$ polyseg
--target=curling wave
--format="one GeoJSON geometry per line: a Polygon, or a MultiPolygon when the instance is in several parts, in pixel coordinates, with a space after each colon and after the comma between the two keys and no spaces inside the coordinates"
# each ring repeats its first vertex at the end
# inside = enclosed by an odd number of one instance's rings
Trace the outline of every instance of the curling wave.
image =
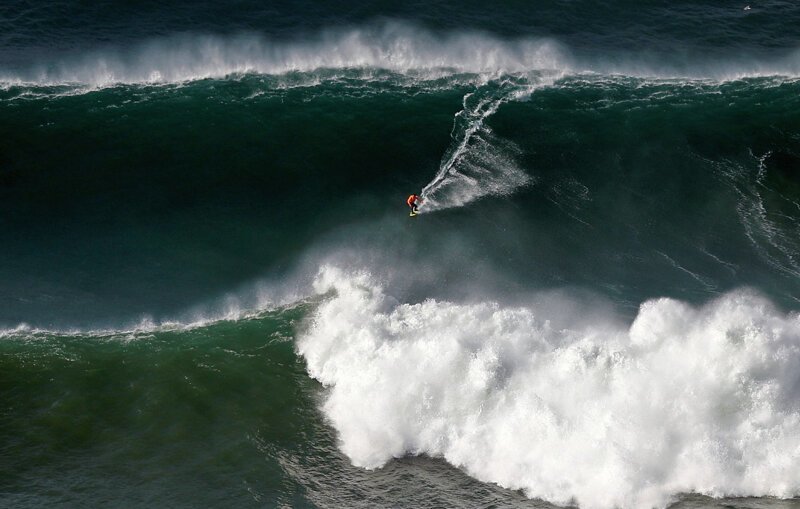
{"type": "Polygon", "coordinates": [[[481,33],[453,32],[438,34],[401,23],[387,23],[379,26],[324,31],[295,41],[280,41],[253,34],[242,34],[231,37],[191,35],[154,40],[128,51],[106,50],[57,62],[40,64],[18,74],[0,73],[0,80],[9,83],[32,83],[42,85],[71,83],[102,86],[120,83],[146,83],[179,82],[249,73],[276,75],[292,72],[309,72],[320,69],[376,68],[398,72],[427,71],[426,76],[455,72],[480,73],[503,72],[522,72],[541,69],[563,69],[569,66],[567,57],[557,43],[542,39],[522,39],[507,41],[481,33]]]}
{"type": "Polygon", "coordinates": [[[768,61],[732,55],[729,59],[689,62],[669,62],[647,56],[604,54],[578,60],[567,48],[554,39],[525,37],[509,39],[478,31],[432,31],[410,23],[394,21],[345,29],[339,28],[303,34],[291,39],[275,39],[252,33],[224,36],[189,34],[155,39],[124,49],[113,46],[52,61],[40,61],[22,69],[12,70],[0,68],[0,85],[52,86],[69,84],[96,87],[123,84],[175,83],[245,74],[281,75],[294,72],[308,73],[323,69],[379,69],[426,78],[434,78],[455,73],[510,74],[541,72],[558,75],[588,73],[660,78],[710,79],[723,81],[748,77],[800,75],[800,51],[768,61]]]}

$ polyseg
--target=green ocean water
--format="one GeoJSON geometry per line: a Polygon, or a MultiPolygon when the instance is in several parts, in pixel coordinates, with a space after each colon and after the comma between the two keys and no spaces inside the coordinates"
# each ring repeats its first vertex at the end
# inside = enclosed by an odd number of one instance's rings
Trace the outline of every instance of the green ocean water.
{"type": "Polygon", "coordinates": [[[562,481],[553,483],[530,467],[558,455],[525,453],[555,438],[542,431],[520,436],[519,455],[504,456],[493,447],[513,433],[482,417],[494,410],[511,423],[516,417],[495,399],[525,401],[524,419],[537,431],[538,401],[548,401],[558,435],[569,437],[592,416],[572,415],[555,402],[592,394],[611,423],[605,433],[623,467],[597,462],[597,476],[616,471],[627,506],[647,506],[643,485],[667,494],[652,504],[682,507],[796,507],[797,337],[800,126],[800,81],[781,75],[730,80],[549,72],[419,72],[344,68],[271,75],[248,73],[170,83],[110,85],[10,83],[0,90],[0,399],[0,506],[526,507],[570,503],[611,507],[600,489],[589,496],[579,489],[591,455],[565,453],[562,481]],[[651,443],[635,409],[629,419],[611,399],[636,392],[631,366],[647,366],[657,394],[681,416],[684,399],[697,421],[653,424],[666,444],[654,467],[636,456],[651,443]],[[570,373],[559,397],[552,400],[537,384],[552,375],[542,366],[529,370],[503,349],[534,340],[553,346],[551,364],[570,373]],[[715,413],[704,414],[690,405],[695,395],[678,389],[697,345],[728,339],[708,354],[709,375],[692,380],[715,413]],[[709,464],[698,462],[696,486],[681,479],[681,458],[710,443],[709,464]],[[432,183],[440,171],[417,219],[408,219],[404,198],[432,183]],[[674,346],[651,352],[634,322],[674,346]],[[469,406],[447,409],[478,381],[489,380],[469,406]],[[606,356],[604,347],[627,335],[634,338],[606,356]],[[577,359],[559,357],[577,344],[586,344],[577,359]],[[359,416],[365,427],[352,430],[343,415],[359,416]],[[488,355],[482,378],[468,368],[488,355]],[[353,445],[353,436],[367,436],[367,453],[353,445]],[[436,345],[453,343],[456,356],[439,353],[436,345]],[[391,357],[397,344],[408,346],[409,357],[391,357]],[[375,373],[387,356],[398,369],[375,373]],[[454,446],[466,438],[474,457],[454,446]],[[532,377],[512,392],[510,379],[532,377]],[[614,428],[629,430],[630,444],[615,434],[614,428]],[[372,456],[395,458],[375,468],[372,456]],[[708,429],[713,430],[697,440],[691,429],[708,429]],[[439,401],[442,410],[429,410],[424,401],[439,401]],[[674,375],[655,368],[674,363],[674,375]]]}
{"type": "MultiPolygon", "coordinates": [[[[45,287],[59,281],[68,287],[64,293],[54,291],[60,319],[73,301],[78,307],[77,315],[89,320],[159,311],[174,312],[193,302],[214,297],[273,268],[285,266],[322,233],[354,219],[371,218],[404,201],[405,190],[436,167],[460,98],[459,90],[424,95],[414,100],[403,92],[360,90],[351,93],[347,84],[273,91],[257,77],[226,82],[206,81],[183,87],[131,87],[58,98],[17,98],[13,88],[4,104],[3,152],[7,160],[3,178],[4,231],[20,240],[9,246],[6,280],[20,285],[4,297],[18,299],[40,279],[45,287]],[[436,137],[415,142],[395,143],[406,131],[440,131],[436,137]],[[389,185],[384,185],[387,174],[394,175],[389,185]]],[[[46,310],[32,302],[35,312],[9,314],[3,321],[8,325],[45,317],[46,310]]],[[[5,299],[3,309],[26,305],[5,299]]]]}
{"type": "MultiPolygon", "coordinates": [[[[759,79],[719,85],[601,78],[565,79],[522,100],[503,104],[488,124],[534,181],[506,200],[487,200],[481,206],[411,225],[401,222],[406,190],[419,188],[432,177],[449,146],[454,114],[462,110],[462,97],[475,87],[458,83],[396,84],[391,74],[377,84],[337,82],[282,89],[257,77],[158,87],[124,87],[78,94],[10,88],[3,99],[3,231],[13,241],[4,251],[3,323],[9,328],[21,323],[52,328],[111,325],[145,316],[167,318],[275,271],[286,270],[321,239],[339,246],[354,244],[353,239],[336,240],[339,230],[369,230],[353,246],[393,243],[387,251],[403,251],[410,243],[423,259],[440,247],[426,240],[433,232],[461,237],[464,251],[502,264],[524,284],[619,285],[633,305],[656,293],[697,300],[749,283],[790,304],[795,297],[794,237],[797,83],[759,79]],[[669,271],[670,260],[708,278],[666,278],[649,270],[653,263],[669,271]],[[599,249],[603,255],[587,260],[585,254],[599,249]]],[[[486,95],[501,85],[492,82],[477,89],[486,95]]]]}

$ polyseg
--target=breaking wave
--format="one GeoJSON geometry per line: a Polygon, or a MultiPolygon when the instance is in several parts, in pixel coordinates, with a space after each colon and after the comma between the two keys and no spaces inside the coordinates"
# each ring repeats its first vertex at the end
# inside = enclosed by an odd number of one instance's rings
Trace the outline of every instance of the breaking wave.
{"type": "Polygon", "coordinates": [[[767,299],[748,291],[732,292],[700,308],[667,298],[645,301],[630,327],[612,321],[584,323],[578,315],[562,321],[539,315],[535,306],[510,308],[491,302],[468,305],[433,300],[401,305],[366,273],[348,273],[326,267],[316,279],[317,292],[335,291],[337,295],[321,305],[297,346],[311,375],[329,388],[323,410],[340,435],[342,450],[356,466],[379,468],[392,458],[422,454],[441,457],[481,480],[524,491],[527,496],[561,504],[576,503],[585,508],[666,506],[675,494],[693,492],[715,496],[748,495],[793,497],[800,491],[800,318],[778,311],[767,299]]]}
{"type": "Polygon", "coordinates": [[[0,84],[48,86],[75,84],[99,87],[120,84],[174,83],[244,74],[280,75],[293,72],[308,73],[323,69],[378,69],[430,78],[458,73],[492,74],[497,75],[541,71],[558,74],[591,73],[647,77],[727,80],[761,76],[800,76],[800,53],[796,52],[770,61],[741,57],[703,62],[670,62],[645,56],[606,54],[581,59],[572,55],[568,48],[553,39],[523,37],[510,39],[479,31],[433,31],[405,22],[393,21],[348,28],[340,28],[300,34],[290,39],[277,39],[253,33],[244,33],[228,36],[189,34],[163,37],[136,44],[128,48],[111,45],[103,48],[48,61],[37,61],[20,69],[0,69],[0,84]]]}
{"type": "Polygon", "coordinates": [[[127,51],[109,49],[57,62],[43,63],[17,75],[0,75],[1,81],[45,85],[75,83],[101,86],[119,83],[143,83],[178,82],[250,73],[274,75],[292,72],[309,72],[320,69],[375,68],[399,72],[426,71],[426,76],[456,72],[480,73],[503,72],[521,72],[540,69],[562,69],[568,65],[568,59],[556,43],[541,39],[522,39],[507,41],[485,34],[453,32],[438,34],[401,23],[388,23],[379,26],[324,31],[292,41],[273,40],[256,34],[242,34],[230,37],[190,35],[154,40],[127,51]]]}

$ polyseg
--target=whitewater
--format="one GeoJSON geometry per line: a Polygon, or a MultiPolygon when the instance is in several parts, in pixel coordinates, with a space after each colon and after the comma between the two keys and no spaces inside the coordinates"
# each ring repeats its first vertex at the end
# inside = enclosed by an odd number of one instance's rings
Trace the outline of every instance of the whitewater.
{"type": "Polygon", "coordinates": [[[281,75],[289,73],[311,73],[324,70],[371,69],[388,70],[421,79],[433,79],[458,73],[481,74],[484,78],[506,74],[544,73],[556,76],[587,73],[652,78],[726,81],[765,76],[799,77],[800,73],[800,53],[796,50],[767,60],[746,55],[721,59],[664,60],[660,65],[654,65],[651,59],[631,53],[613,52],[591,59],[576,55],[556,39],[541,37],[501,38],[480,30],[435,32],[412,23],[395,21],[386,22],[309,32],[289,39],[276,39],[253,33],[243,33],[227,36],[192,34],[155,38],[127,47],[109,46],[82,54],[69,54],[40,62],[20,64],[11,69],[0,69],[0,82],[5,86],[36,86],[81,85],[92,89],[122,84],[145,84],[176,83],[246,74],[281,75]]]}
{"type": "Polygon", "coordinates": [[[339,433],[343,452],[357,465],[374,469],[406,454],[440,456],[479,479],[522,491],[529,497],[590,508],[664,507],[679,493],[700,493],[716,497],[752,495],[794,497],[800,488],[800,316],[782,313],[756,292],[736,291],[698,308],[669,298],[644,302],[630,327],[612,320],[583,323],[577,315],[553,322],[534,307],[507,307],[491,301],[468,305],[432,300],[402,305],[365,273],[348,273],[329,267],[322,270],[314,285],[319,293],[334,291],[337,296],[322,304],[296,346],[307,362],[309,373],[329,388],[323,409],[339,433]]]}

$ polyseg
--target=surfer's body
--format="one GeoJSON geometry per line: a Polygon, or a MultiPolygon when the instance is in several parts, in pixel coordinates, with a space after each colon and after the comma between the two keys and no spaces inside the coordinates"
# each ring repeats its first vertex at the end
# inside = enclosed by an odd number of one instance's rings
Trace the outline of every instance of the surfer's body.
{"type": "Polygon", "coordinates": [[[421,203],[421,200],[417,194],[411,194],[407,199],[407,204],[411,209],[410,216],[412,217],[418,214],[418,208],[421,203]]]}

